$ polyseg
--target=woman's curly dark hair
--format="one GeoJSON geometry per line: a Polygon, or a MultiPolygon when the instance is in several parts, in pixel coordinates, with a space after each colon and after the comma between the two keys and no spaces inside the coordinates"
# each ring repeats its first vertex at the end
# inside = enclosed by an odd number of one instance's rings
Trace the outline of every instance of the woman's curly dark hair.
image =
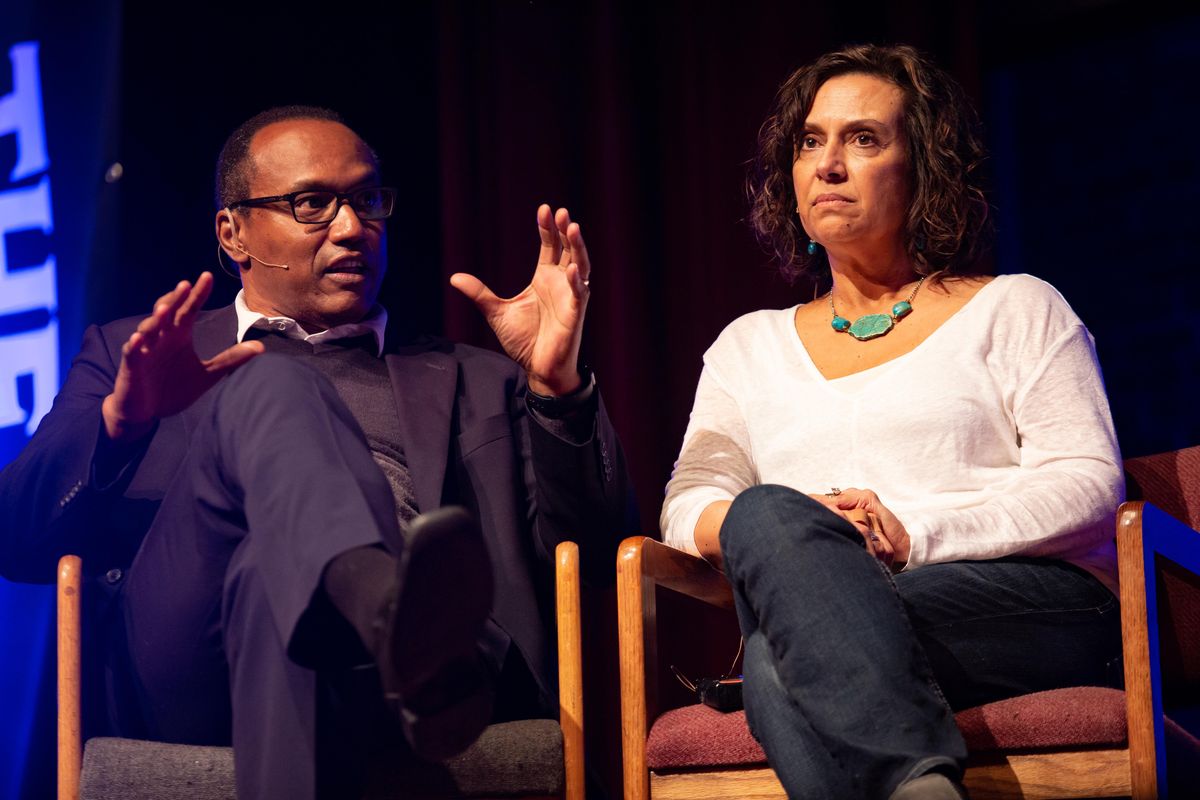
{"type": "Polygon", "coordinates": [[[781,273],[790,281],[812,269],[828,265],[822,251],[811,257],[807,252],[807,237],[798,217],[792,171],[798,139],[818,89],[832,77],[853,73],[872,75],[894,83],[905,93],[904,128],[913,194],[904,231],[906,249],[919,274],[965,272],[972,267],[990,242],[991,228],[988,205],[981,183],[981,167],[987,155],[981,140],[979,117],[956,81],[911,46],[860,45],[829,53],[793,73],[779,88],[773,111],[760,129],[758,150],[746,188],[752,205],[750,220],[761,242],[778,260],[781,273]]]}

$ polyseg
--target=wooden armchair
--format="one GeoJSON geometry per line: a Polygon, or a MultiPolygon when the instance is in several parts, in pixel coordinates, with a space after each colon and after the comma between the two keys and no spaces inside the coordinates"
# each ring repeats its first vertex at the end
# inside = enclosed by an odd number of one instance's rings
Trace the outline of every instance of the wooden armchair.
{"type": "MultiPolygon", "coordinates": [[[[410,785],[382,787],[370,797],[516,797],[531,800],[584,800],[583,699],[579,559],[577,544],[564,541],[556,550],[556,621],[558,633],[560,720],[528,720],[491,725],[469,749],[446,763],[437,788],[414,793],[410,785]]],[[[125,800],[235,798],[232,749],[106,738],[93,739],[81,747],[81,640],[80,601],[82,566],[79,557],[67,555],[60,560],[58,579],[58,800],[118,798],[125,800]]]]}
{"type": "MultiPolygon", "coordinates": [[[[956,717],[971,752],[964,781],[973,798],[1066,798],[1131,796],[1137,800],[1168,796],[1166,753],[1171,752],[1171,785],[1178,796],[1182,778],[1194,778],[1200,759],[1200,741],[1163,715],[1165,688],[1186,703],[1200,704],[1200,573],[1200,535],[1190,527],[1200,525],[1200,447],[1126,462],[1131,496],[1142,494],[1169,509],[1188,525],[1144,502],[1127,502],[1118,510],[1117,521],[1126,691],[1096,687],[1078,687],[1022,696],[962,711],[956,717]]],[[[675,708],[659,701],[664,670],[657,653],[659,589],[668,589],[733,613],[733,596],[725,577],[706,562],[648,538],[634,537],[624,541],[618,554],[618,610],[621,668],[624,795],[627,800],[698,800],[702,798],[783,798],[787,797],[747,727],[743,711],[723,714],[696,703],[675,708]]]]}

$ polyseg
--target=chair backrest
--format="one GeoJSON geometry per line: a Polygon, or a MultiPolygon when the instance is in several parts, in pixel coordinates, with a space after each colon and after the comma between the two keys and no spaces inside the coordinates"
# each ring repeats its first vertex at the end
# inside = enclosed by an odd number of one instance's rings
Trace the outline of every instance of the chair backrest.
{"type": "MultiPolygon", "coordinates": [[[[1160,558],[1158,570],[1158,609],[1160,628],[1160,656],[1163,668],[1164,699],[1168,706],[1200,703],[1200,575],[1160,558]]],[[[1125,462],[1129,498],[1147,501],[1194,529],[1200,529],[1200,445],[1176,451],[1130,459],[1125,462]]]]}
{"type": "Polygon", "coordinates": [[[1124,463],[1127,480],[1127,494],[1129,500],[1146,500],[1194,529],[1200,529],[1200,445],[1180,450],[1128,459],[1124,463]]]}

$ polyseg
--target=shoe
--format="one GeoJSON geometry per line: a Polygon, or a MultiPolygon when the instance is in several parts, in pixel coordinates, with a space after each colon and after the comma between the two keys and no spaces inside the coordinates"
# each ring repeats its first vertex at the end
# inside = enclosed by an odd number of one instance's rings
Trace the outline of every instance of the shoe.
{"type": "Polygon", "coordinates": [[[485,542],[474,518],[464,508],[450,506],[417,516],[410,525],[406,537],[406,547],[399,559],[397,587],[379,624],[381,640],[376,652],[385,700],[400,721],[405,736],[416,755],[427,760],[443,760],[458,753],[474,742],[490,722],[493,700],[492,682],[476,648],[493,603],[493,573],[485,542]]]}
{"type": "Polygon", "coordinates": [[[904,782],[891,794],[889,800],[967,800],[968,796],[964,787],[944,774],[937,772],[930,772],[904,782]]]}

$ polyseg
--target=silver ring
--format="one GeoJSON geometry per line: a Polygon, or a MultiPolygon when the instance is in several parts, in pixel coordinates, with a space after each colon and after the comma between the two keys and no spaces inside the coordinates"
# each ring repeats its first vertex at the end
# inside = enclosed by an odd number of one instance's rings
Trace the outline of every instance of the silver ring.
{"type": "Polygon", "coordinates": [[[838,488],[832,487],[829,492],[825,493],[825,497],[834,497],[838,496],[843,492],[838,488]]]}
{"type": "Polygon", "coordinates": [[[876,544],[880,541],[878,536],[874,534],[871,534],[869,538],[870,538],[871,543],[876,544]]]}

